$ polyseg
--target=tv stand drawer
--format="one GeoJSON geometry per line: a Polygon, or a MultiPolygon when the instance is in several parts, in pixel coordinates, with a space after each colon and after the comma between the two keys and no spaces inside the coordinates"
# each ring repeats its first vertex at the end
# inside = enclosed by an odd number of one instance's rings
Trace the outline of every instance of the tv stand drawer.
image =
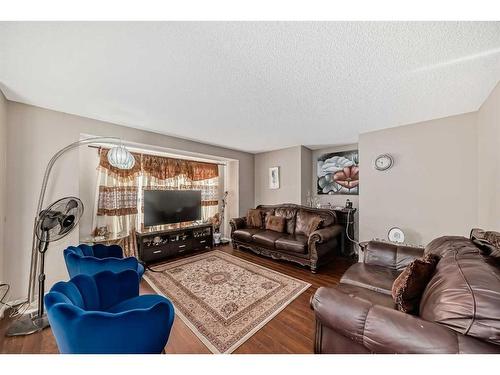
{"type": "Polygon", "coordinates": [[[174,254],[179,253],[183,253],[183,252],[191,250],[191,246],[189,245],[189,241],[184,241],[182,242],[174,243],[170,244],[170,248],[172,253],[174,254]]]}
{"type": "Polygon", "coordinates": [[[147,263],[150,262],[158,261],[164,258],[166,258],[172,254],[170,247],[171,246],[152,246],[150,247],[144,247],[141,252],[140,256],[141,260],[147,263]]]}
{"type": "Polygon", "coordinates": [[[207,247],[211,247],[212,245],[212,237],[202,237],[200,238],[196,238],[192,240],[194,249],[203,249],[207,247]]]}
{"type": "Polygon", "coordinates": [[[206,247],[211,245],[211,241],[207,238],[198,238],[194,239],[191,239],[184,241],[176,243],[171,243],[170,246],[171,250],[174,254],[177,253],[182,253],[188,251],[203,249],[206,247]]]}

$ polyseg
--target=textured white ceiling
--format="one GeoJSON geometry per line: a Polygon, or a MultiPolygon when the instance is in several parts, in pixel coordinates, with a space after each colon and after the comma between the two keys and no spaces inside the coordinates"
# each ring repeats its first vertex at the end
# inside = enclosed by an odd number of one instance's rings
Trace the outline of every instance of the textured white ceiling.
{"type": "Polygon", "coordinates": [[[301,144],[312,148],[356,142],[359,133],[477,110],[500,79],[500,22],[490,22],[198,22],[86,23],[82,22],[4,23],[0,24],[0,85],[8,99],[60,111],[251,152],[270,150],[301,144]]]}

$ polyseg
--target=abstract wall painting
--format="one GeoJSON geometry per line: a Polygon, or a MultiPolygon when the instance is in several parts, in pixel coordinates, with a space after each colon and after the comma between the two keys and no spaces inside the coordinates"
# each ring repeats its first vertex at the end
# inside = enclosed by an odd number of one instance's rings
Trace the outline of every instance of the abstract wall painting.
{"type": "Polygon", "coordinates": [[[317,193],[321,195],[359,195],[359,161],[358,150],[347,151],[324,154],[318,157],[317,164],[317,193]]]}

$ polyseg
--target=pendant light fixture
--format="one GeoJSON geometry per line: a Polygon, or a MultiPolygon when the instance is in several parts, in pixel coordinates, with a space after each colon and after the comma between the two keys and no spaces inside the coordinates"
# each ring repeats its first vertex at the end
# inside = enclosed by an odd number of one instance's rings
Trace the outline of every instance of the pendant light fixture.
{"type": "Polygon", "coordinates": [[[122,145],[115,146],[108,151],[107,159],[111,166],[115,167],[119,169],[128,170],[133,168],[135,164],[135,160],[133,155],[122,145]]]}

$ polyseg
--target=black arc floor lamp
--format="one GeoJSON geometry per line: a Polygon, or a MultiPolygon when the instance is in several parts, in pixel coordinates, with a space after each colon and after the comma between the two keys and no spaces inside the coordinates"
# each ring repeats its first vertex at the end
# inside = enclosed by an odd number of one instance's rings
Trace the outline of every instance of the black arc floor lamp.
{"type": "Polygon", "coordinates": [[[44,310],[43,300],[45,288],[45,256],[49,243],[55,241],[67,235],[76,227],[83,212],[83,205],[79,198],[71,197],[63,198],[50,205],[47,209],[41,210],[51,170],[58,158],[70,150],[84,145],[95,144],[111,144],[116,145],[108,151],[108,160],[111,165],[120,169],[132,169],[135,163],[134,157],[123,145],[121,139],[114,137],[93,137],[80,140],[71,144],[60,150],[51,158],[46,168],[42,184],[34,221],[28,294],[27,300],[24,304],[28,305],[34,302],[36,285],[38,280],[38,306],[36,312],[23,315],[15,320],[7,330],[6,336],[15,336],[32,334],[49,326],[44,310]]]}

